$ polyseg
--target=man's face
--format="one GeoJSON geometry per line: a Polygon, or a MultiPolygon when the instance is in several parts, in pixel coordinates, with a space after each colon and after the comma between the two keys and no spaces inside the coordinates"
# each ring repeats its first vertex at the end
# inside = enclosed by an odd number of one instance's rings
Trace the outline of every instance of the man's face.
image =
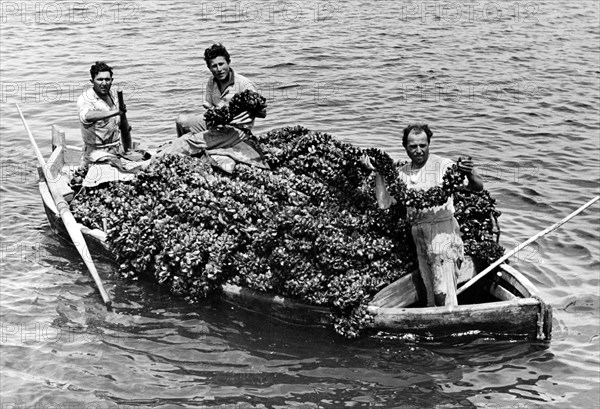
{"type": "Polygon", "coordinates": [[[108,95],[111,88],[112,82],[113,81],[112,76],[109,71],[102,71],[97,74],[95,78],[91,81],[93,85],[94,90],[99,96],[103,97],[108,95]]]}
{"type": "Polygon", "coordinates": [[[427,139],[427,135],[423,132],[420,134],[416,135],[412,132],[408,135],[407,142],[405,149],[408,155],[412,161],[413,165],[418,167],[423,166],[426,162],[428,158],[429,154],[429,144],[427,139]]]}
{"type": "Polygon", "coordinates": [[[209,60],[208,67],[212,74],[215,79],[220,82],[226,81],[229,77],[230,69],[229,65],[226,60],[224,56],[219,56],[209,60]]]}

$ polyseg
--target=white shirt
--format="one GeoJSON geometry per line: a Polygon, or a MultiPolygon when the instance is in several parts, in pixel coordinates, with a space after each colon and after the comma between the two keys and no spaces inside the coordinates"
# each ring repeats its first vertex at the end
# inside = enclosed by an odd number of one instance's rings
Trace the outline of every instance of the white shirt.
{"type": "MultiPolygon", "coordinates": [[[[430,154],[427,161],[423,167],[414,171],[410,162],[402,166],[399,170],[399,178],[407,185],[408,189],[427,190],[433,187],[442,185],[443,181],[443,177],[447,170],[453,165],[453,161],[434,154],[430,154]]],[[[420,210],[415,208],[409,207],[407,210],[407,217],[412,224],[423,222],[434,222],[448,219],[454,215],[453,197],[451,195],[445,204],[420,210]]]]}
{"type": "Polygon", "coordinates": [[[86,121],[86,116],[89,111],[110,111],[116,109],[117,100],[114,91],[109,92],[115,106],[111,108],[108,104],[97,95],[93,88],[88,88],[79,97],[77,103],[79,115],[80,125],[83,142],[87,145],[94,146],[105,145],[118,142],[120,141],[120,134],[119,130],[120,120],[120,115],[116,115],[111,117],[93,122],[86,121]]]}
{"type": "Polygon", "coordinates": [[[236,74],[233,69],[230,69],[230,73],[232,77],[231,83],[221,92],[219,89],[218,85],[213,76],[210,77],[207,82],[205,96],[205,101],[211,106],[222,106],[229,102],[234,95],[248,89],[255,91],[257,90],[253,83],[241,74],[236,74]]]}

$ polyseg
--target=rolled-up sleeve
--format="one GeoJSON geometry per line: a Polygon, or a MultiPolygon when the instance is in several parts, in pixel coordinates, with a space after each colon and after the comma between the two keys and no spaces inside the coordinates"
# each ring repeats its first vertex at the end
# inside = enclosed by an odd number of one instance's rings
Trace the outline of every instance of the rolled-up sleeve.
{"type": "Polygon", "coordinates": [[[85,96],[83,93],[78,99],[77,103],[80,122],[85,126],[88,127],[92,125],[92,122],[86,120],[86,116],[87,114],[90,110],[94,110],[93,104],[91,102],[87,101],[85,96]]]}
{"type": "Polygon", "coordinates": [[[207,82],[205,89],[205,91],[204,102],[205,102],[211,106],[215,105],[212,102],[212,89],[211,82],[210,78],[207,82]]]}

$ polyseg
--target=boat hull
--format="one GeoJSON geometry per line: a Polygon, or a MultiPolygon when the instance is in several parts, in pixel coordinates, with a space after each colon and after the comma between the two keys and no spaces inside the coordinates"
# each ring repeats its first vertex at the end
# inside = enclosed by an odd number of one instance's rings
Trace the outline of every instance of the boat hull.
{"type": "Polygon", "coordinates": [[[526,298],[510,301],[500,301],[481,304],[461,305],[454,307],[388,309],[380,309],[372,310],[374,317],[373,329],[394,333],[398,332],[411,333],[431,337],[446,337],[466,334],[468,335],[477,334],[489,336],[546,340],[550,338],[548,323],[552,318],[551,309],[539,300],[532,298],[526,298]]]}
{"type": "MultiPolygon", "coordinates": [[[[486,336],[524,338],[532,340],[550,340],[552,321],[552,309],[540,298],[534,285],[523,275],[507,264],[502,264],[495,272],[467,291],[458,299],[461,305],[450,307],[431,307],[427,308],[390,306],[375,302],[367,307],[372,319],[368,330],[372,333],[412,334],[430,338],[479,334],[486,336]],[[464,299],[477,291],[490,294],[498,301],[473,303],[463,303],[464,299]]],[[[332,324],[328,308],[308,305],[288,298],[259,292],[226,283],[222,288],[222,299],[241,308],[266,315],[290,324],[310,326],[327,326],[332,324]]],[[[44,180],[40,180],[39,188],[49,222],[54,231],[67,240],[69,236],[59,215],[53,199],[44,180]]],[[[104,231],[80,226],[90,251],[95,256],[112,259],[104,231]]],[[[418,271],[400,280],[401,294],[416,301],[419,297],[418,271]]],[[[64,159],[51,157],[50,162],[56,164],[57,178],[61,168],[70,165],[64,159]]],[[[63,172],[67,174],[63,179],[68,180],[69,172],[63,172]]],[[[387,294],[382,299],[388,298],[394,294],[387,294]]],[[[65,181],[65,192],[69,191],[65,181]]],[[[390,286],[394,291],[398,291],[396,287],[390,286]]]]}
{"type": "MultiPolygon", "coordinates": [[[[539,340],[549,340],[551,335],[552,309],[536,296],[477,304],[460,305],[451,307],[407,308],[383,308],[369,305],[368,310],[373,319],[369,327],[370,333],[399,334],[411,334],[426,338],[438,338],[479,335],[488,337],[539,340]]],[[[223,298],[230,303],[243,309],[263,314],[289,324],[308,326],[328,326],[332,324],[328,308],[307,305],[284,297],[262,293],[226,283],[223,287],[223,298]]]]}

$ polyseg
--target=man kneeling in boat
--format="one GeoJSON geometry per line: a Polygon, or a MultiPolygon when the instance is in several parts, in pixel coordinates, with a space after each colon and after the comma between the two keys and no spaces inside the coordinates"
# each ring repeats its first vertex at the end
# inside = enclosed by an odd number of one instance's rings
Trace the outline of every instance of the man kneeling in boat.
{"type": "MultiPolygon", "coordinates": [[[[179,115],[176,121],[176,126],[178,137],[170,146],[163,147],[157,155],[160,156],[169,153],[196,155],[208,150],[233,147],[245,139],[249,135],[254,124],[255,117],[245,111],[236,116],[229,124],[217,127],[209,130],[204,119],[204,114],[179,115]]],[[[214,44],[205,50],[204,57],[206,64],[212,75],[207,82],[203,107],[207,109],[214,107],[221,107],[229,103],[233,96],[246,90],[256,91],[256,86],[245,77],[234,71],[230,66],[230,56],[223,44],[214,44]]],[[[266,118],[266,108],[256,114],[257,118],[266,118]]]]}
{"type": "MultiPolygon", "coordinates": [[[[445,204],[420,210],[407,207],[407,218],[412,227],[412,234],[417,250],[419,267],[426,289],[428,306],[457,305],[456,285],[458,272],[464,256],[464,250],[458,223],[454,217],[453,199],[451,195],[445,204]]],[[[403,130],[402,143],[411,161],[399,168],[399,179],[406,184],[408,189],[425,190],[442,185],[444,173],[453,165],[452,161],[429,152],[432,132],[427,125],[410,125],[403,130]]],[[[465,182],[466,188],[476,191],[483,190],[483,179],[476,173],[472,159],[458,159],[458,169],[466,175],[465,182]]],[[[396,200],[388,193],[383,176],[376,173],[376,188],[379,208],[388,209],[396,200]]],[[[368,158],[364,162],[370,169],[375,170],[368,158]]]]}
{"type": "Polygon", "coordinates": [[[121,144],[119,127],[121,114],[126,112],[126,107],[122,112],[118,106],[116,96],[112,90],[113,74],[112,68],[103,62],[96,62],[90,69],[92,88],[86,89],[78,99],[77,103],[79,115],[81,133],[84,144],[84,150],[81,165],[86,170],[99,154],[117,154],[120,150],[121,144]]]}

